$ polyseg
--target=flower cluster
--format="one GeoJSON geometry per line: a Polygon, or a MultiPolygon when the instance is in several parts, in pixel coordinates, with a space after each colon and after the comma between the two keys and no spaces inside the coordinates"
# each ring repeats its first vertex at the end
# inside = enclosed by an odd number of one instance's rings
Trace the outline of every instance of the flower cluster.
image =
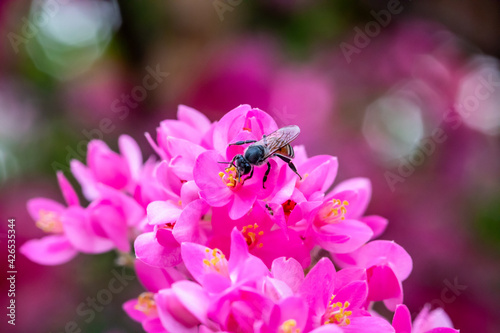
{"type": "Polygon", "coordinates": [[[270,170],[266,177],[266,167],[255,167],[253,177],[245,180],[234,166],[218,162],[230,161],[245,150],[245,145],[229,145],[238,141],[258,140],[279,128],[266,112],[243,105],[229,112],[217,122],[212,123],[201,113],[185,106],[179,106],[178,120],[164,120],[157,129],[156,140],[147,133],[147,138],[160,159],[149,158],[144,164],[137,143],[127,135],[119,138],[120,154],[113,152],[102,141],[94,140],[88,146],[87,165],[72,160],[71,169],[90,205],[82,208],[76,193],[62,173],[58,172],[58,180],[67,206],[48,199],[37,198],[28,202],[28,209],[38,227],[50,234],[42,239],[27,241],[21,251],[35,262],[51,265],[67,262],[78,253],[100,253],[115,249],[122,253],[130,253],[133,241],[135,253],[134,269],[147,291],[124,304],[124,310],[148,332],[399,332],[456,332],[444,311],[425,308],[412,325],[409,311],[403,303],[402,283],[412,271],[412,257],[395,242],[374,239],[384,231],[388,221],[379,216],[364,214],[371,196],[370,182],[363,178],[346,180],[333,187],[338,167],[337,158],[325,155],[308,157],[303,146],[295,146],[294,162],[302,179],[282,160],[269,159],[270,170]],[[392,324],[372,310],[372,305],[380,300],[388,310],[395,312],[392,324]],[[326,256],[318,259],[318,252],[326,256]]]}

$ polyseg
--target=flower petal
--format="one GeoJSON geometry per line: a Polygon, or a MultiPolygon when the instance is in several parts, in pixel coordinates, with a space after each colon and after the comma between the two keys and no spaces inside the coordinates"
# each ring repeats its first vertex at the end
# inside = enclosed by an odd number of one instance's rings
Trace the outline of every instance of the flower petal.
{"type": "Polygon", "coordinates": [[[59,265],[68,262],[78,254],[77,250],[73,247],[66,237],[62,235],[51,235],[38,239],[34,239],[26,242],[20,247],[20,252],[30,259],[32,261],[42,265],[59,265]]]}

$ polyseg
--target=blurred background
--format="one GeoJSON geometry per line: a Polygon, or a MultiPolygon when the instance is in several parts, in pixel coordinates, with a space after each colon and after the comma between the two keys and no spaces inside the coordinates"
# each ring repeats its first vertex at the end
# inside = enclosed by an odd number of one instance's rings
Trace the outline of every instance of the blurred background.
{"type": "MultiPolygon", "coordinates": [[[[370,178],[373,184],[373,196],[368,213],[388,217],[390,226],[381,238],[397,241],[412,255],[414,271],[404,284],[405,302],[414,315],[427,303],[444,308],[461,332],[500,332],[498,313],[500,306],[500,2],[493,0],[436,1],[354,0],[231,0],[125,1],[70,0],[0,1],[0,191],[2,274],[7,271],[6,236],[7,218],[16,218],[17,249],[26,240],[43,236],[29,216],[24,205],[28,199],[40,196],[62,201],[54,171],[67,171],[70,158],[85,160],[86,142],[99,137],[116,150],[118,136],[124,132],[137,139],[146,157],[152,153],[143,132],[154,132],[159,120],[175,117],[177,104],[193,106],[215,121],[235,106],[245,103],[269,112],[280,125],[298,124],[303,132],[296,143],[305,145],[309,154],[332,154],[340,159],[339,181],[356,175],[370,178]]],[[[78,307],[99,295],[116,273],[113,253],[95,256],[80,255],[68,264],[52,267],[33,264],[17,251],[16,329],[20,332],[77,332],[74,325],[83,332],[137,332],[142,329],[121,310],[121,304],[143,291],[136,279],[130,283],[105,306],[95,310],[95,318],[77,313],[78,307]]],[[[2,309],[6,304],[6,279],[1,280],[2,309]]],[[[0,331],[12,332],[3,318],[0,331]]]]}

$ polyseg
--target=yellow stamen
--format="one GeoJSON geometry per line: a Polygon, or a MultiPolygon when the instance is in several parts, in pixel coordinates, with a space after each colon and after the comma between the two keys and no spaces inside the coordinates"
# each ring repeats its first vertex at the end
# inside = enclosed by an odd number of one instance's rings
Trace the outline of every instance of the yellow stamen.
{"type": "Polygon", "coordinates": [[[259,238],[264,235],[264,231],[261,231],[263,230],[257,232],[258,227],[260,226],[256,223],[252,224],[254,225],[248,225],[243,227],[241,231],[244,237],[249,248],[250,249],[254,247],[258,247],[259,248],[263,247],[263,243],[261,241],[259,244],[259,238]]]}
{"type": "Polygon", "coordinates": [[[283,323],[279,328],[279,333],[300,333],[300,329],[296,327],[297,325],[297,324],[296,320],[292,319],[290,319],[283,322],[283,323]]]}
{"type": "Polygon", "coordinates": [[[231,166],[230,168],[226,168],[224,172],[219,172],[219,175],[221,179],[225,184],[227,186],[233,188],[237,186],[238,180],[237,171],[235,167],[231,166]]]}
{"type": "Polygon", "coordinates": [[[144,292],[139,295],[138,299],[138,303],[134,306],[135,309],[140,311],[147,315],[149,315],[155,313],[157,309],[156,304],[154,298],[154,294],[151,292],[144,292]]]}
{"type": "Polygon", "coordinates": [[[45,232],[50,233],[63,233],[63,227],[59,214],[51,211],[39,210],[39,220],[36,222],[36,226],[45,232]]]}
{"type": "Polygon", "coordinates": [[[227,265],[227,261],[224,255],[221,250],[216,248],[211,250],[210,249],[206,249],[207,258],[204,258],[203,261],[204,265],[211,271],[215,272],[224,276],[229,276],[227,265]]]}
{"type": "Polygon", "coordinates": [[[330,224],[335,223],[339,223],[345,219],[345,215],[347,212],[347,208],[345,207],[349,205],[349,202],[347,200],[332,199],[332,201],[321,210],[320,215],[325,222],[330,224]]]}
{"type": "Polygon", "coordinates": [[[323,316],[324,320],[323,325],[331,324],[335,324],[339,326],[346,326],[350,324],[350,320],[348,317],[352,315],[352,311],[345,311],[350,305],[349,301],[345,301],[343,305],[341,302],[332,302],[336,296],[332,295],[324,315],[323,316]]]}

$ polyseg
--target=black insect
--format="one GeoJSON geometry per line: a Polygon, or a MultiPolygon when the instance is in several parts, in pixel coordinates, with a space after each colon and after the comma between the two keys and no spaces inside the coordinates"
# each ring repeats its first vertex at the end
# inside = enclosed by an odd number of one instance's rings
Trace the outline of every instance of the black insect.
{"type": "Polygon", "coordinates": [[[258,141],[254,140],[240,141],[228,144],[231,145],[237,145],[252,144],[245,149],[244,154],[238,154],[229,162],[218,162],[230,164],[236,168],[238,178],[238,182],[241,182],[241,176],[248,174],[250,175],[243,180],[243,182],[249,179],[253,176],[254,166],[259,166],[267,162],[267,169],[263,181],[263,188],[265,188],[265,184],[271,168],[271,164],[267,160],[271,157],[277,156],[288,164],[292,171],[298,175],[301,180],[303,180],[292,162],[294,155],[293,147],[289,144],[300,134],[300,128],[295,125],[291,125],[279,129],[267,135],[263,135],[262,139],[258,141]]]}

